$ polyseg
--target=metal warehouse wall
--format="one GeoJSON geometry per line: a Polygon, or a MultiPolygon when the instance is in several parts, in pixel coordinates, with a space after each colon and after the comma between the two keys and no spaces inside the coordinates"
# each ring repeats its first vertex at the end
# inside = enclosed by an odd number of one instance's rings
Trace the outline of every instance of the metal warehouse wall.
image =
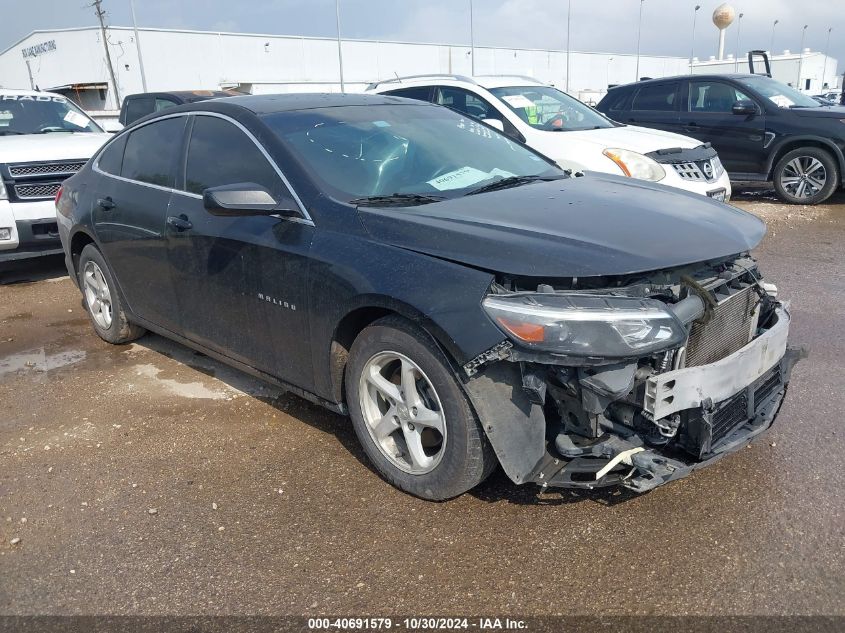
{"type": "MultiPolygon", "coordinates": [[[[239,85],[256,93],[296,91],[339,91],[337,45],[334,39],[151,29],[139,30],[149,90],[208,89],[239,85]]],[[[92,28],[35,32],[0,54],[0,85],[27,89],[30,84],[22,49],[54,39],[56,48],[30,59],[34,82],[42,89],[71,84],[109,81],[99,30],[92,28]]],[[[345,78],[348,90],[362,90],[371,81],[409,74],[436,73],[471,74],[471,50],[466,46],[351,40],[343,40],[345,78]]],[[[475,48],[477,74],[519,74],[533,76],[562,88],[566,87],[566,51],[493,48],[475,48]]],[[[627,83],[636,80],[636,55],[575,52],[571,53],[569,92],[602,93],[609,84],[627,83]]],[[[121,96],[143,91],[132,28],[115,27],[108,29],[108,39],[121,96]]],[[[640,76],[658,77],[689,72],[688,59],[645,55],[640,58],[640,76]]]]}

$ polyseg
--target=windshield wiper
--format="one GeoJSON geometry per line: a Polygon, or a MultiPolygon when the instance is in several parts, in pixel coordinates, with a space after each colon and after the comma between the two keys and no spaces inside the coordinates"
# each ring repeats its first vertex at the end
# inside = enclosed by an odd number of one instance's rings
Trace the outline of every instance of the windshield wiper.
{"type": "Polygon", "coordinates": [[[0,130],[0,135],[26,135],[27,133],[25,132],[9,130],[0,130]]]}
{"type": "Polygon", "coordinates": [[[557,180],[563,176],[551,177],[543,177],[534,175],[528,176],[514,176],[506,177],[491,183],[482,186],[472,190],[464,195],[473,195],[497,190],[515,187],[534,182],[557,180]]]}
{"type": "Polygon", "coordinates": [[[63,128],[61,129],[49,129],[41,130],[31,133],[34,134],[60,133],[73,133],[76,131],[72,130],[63,128]]]}
{"type": "Polygon", "coordinates": [[[446,199],[442,196],[437,196],[412,193],[396,193],[387,195],[377,195],[354,198],[348,203],[358,206],[407,206],[434,203],[446,199]]]}

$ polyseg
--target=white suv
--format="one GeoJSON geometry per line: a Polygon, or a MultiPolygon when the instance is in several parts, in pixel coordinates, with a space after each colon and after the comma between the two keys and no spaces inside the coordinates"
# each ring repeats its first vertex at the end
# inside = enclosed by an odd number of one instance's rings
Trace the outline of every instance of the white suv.
{"type": "Polygon", "coordinates": [[[563,169],[590,170],[628,176],[667,185],[726,201],[732,193],[729,178],[713,148],[694,139],[677,134],[616,123],[564,92],[531,78],[515,76],[479,76],[472,78],[450,75],[428,75],[393,79],[371,84],[366,91],[428,101],[446,106],[483,121],[556,161],[563,169]]]}
{"type": "Polygon", "coordinates": [[[74,104],[61,95],[46,92],[0,89],[0,263],[61,252],[54,200],[63,180],[77,172],[110,136],[74,104]]]}

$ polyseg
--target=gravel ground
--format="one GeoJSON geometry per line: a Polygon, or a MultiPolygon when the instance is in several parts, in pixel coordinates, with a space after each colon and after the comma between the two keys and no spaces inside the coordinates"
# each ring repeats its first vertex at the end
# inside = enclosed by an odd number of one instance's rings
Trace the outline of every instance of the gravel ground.
{"type": "Polygon", "coordinates": [[[0,614],[343,614],[350,615],[493,614],[845,614],[845,470],[845,432],[842,425],[845,281],[845,194],[816,209],[780,205],[764,190],[740,192],[734,203],[763,217],[771,228],[757,254],[767,275],[793,303],[793,343],[810,347],[811,357],[798,365],[777,426],[759,442],[710,468],[647,494],[544,492],[533,486],[514,486],[500,471],[475,491],[447,503],[426,503],[387,486],[368,466],[347,420],[151,334],[131,346],[111,347],[93,335],[75,289],[55,259],[3,274],[0,298],[0,614]]]}

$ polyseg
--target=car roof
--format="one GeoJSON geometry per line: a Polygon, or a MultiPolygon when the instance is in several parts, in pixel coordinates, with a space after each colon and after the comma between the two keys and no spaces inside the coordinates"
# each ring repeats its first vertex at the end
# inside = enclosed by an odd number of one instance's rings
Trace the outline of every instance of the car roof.
{"type": "Polygon", "coordinates": [[[375,82],[370,90],[396,90],[405,87],[440,85],[473,85],[488,89],[503,87],[526,86],[542,86],[546,84],[534,78],[520,75],[483,75],[467,76],[443,74],[433,74],[427,75],[409,76],[375,82]]]}
{"type": "Polygon", "coordinates": [[[146,97],[174,97],[188,103],[195,101],[233,96],[234,93],[218,90],[187,90],[183,91],[162,91],[142,93],[137,93],[125,96],[125,99],[130,99],[146,97]]]}
{"type": "MultiPolygon", "coordinates": [[[[238,106],[259,115],[291,111],[346,106],[390,105],[427,105],[423,102],[385,95],[369,94],[312,93],[298,93],[294,94],[248,95],[209,100],[223,104],[238,106]]],[[[195,105],[199,109],[210,102],[208,100],[195,105]]]]}
{"type": "Polygon", "coordinates": [[[705,74],[683,75],[655,78],[642,80],[626,84],[622,84],[611,88],[608,90],[626,89],[637,86],[653,84],[684,79],[705,80],[734,79],[734,80],[752,77],[767,77],[764,75],[745,73],[725,73],[721,74],[705,74]]]}
{"type": "Polygon", "coordinates": [[[28,96],[46,96],[67,99],[63,95],[56,93],[26,89],[14,89],[0,88],[0,96],[10,95],[21,96],[23,95],[28,96]]]}

